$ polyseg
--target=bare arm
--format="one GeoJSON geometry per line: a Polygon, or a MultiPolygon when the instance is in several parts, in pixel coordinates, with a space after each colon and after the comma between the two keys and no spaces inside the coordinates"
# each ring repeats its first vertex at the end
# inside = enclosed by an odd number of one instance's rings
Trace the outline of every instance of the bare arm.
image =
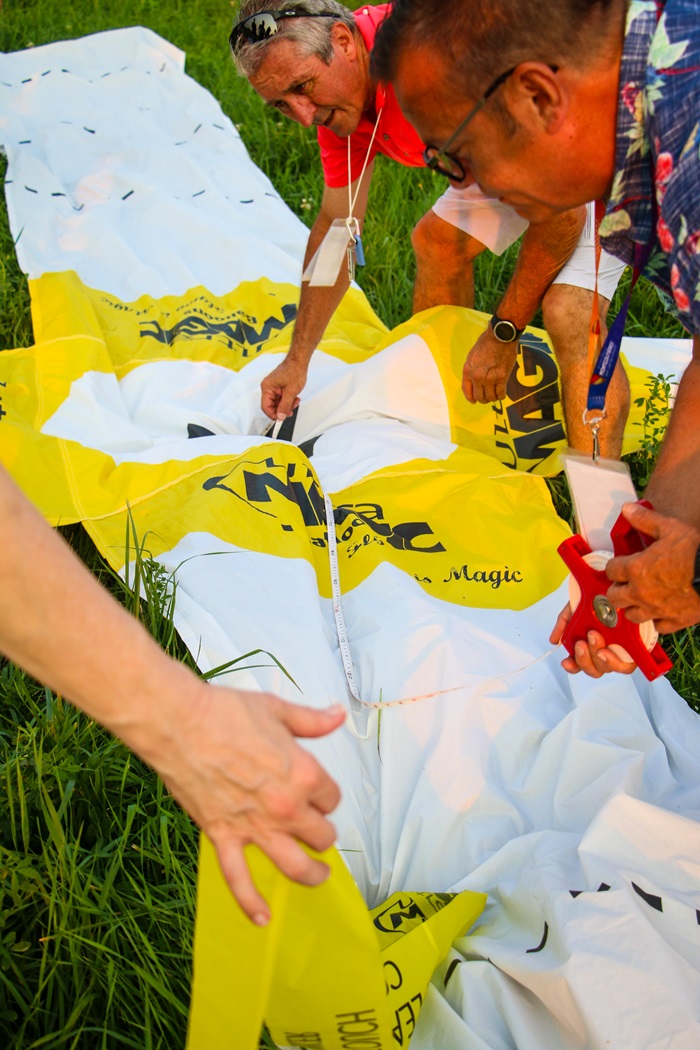
{"type": "Polygon", "coordinates": [[[143,628],[110,597],[57,534],[51,530],[0,467],[0,650],[121,738],[159,772],[177,799],[212,839],[230,888],[253,921],[265,923],[270,914],[254,886],[244,860],[243,847],[250,842],[258,844],[287,875],[309,885],[322,881],[327,871],[300,848],[297,838],[319,850],[334,842],[335,832],[326,816],[339,801],[338,789],[313,757],[294,742],[294,736],[321,736],[339,726],[344,714],[336,710],[318,712],[286,703],[274,696],[207,686],[183,666],[167,657],[143,628]]]}
{"type": "MultiPolygon", "coordinates": [[[[542,223],[529,226],[524,235],[512,278],[497,310],[500,317],[512,321],[517,328],[523,328],[530,322],[550,284],[574,250],[585,221],[586,208],[582,207],[558,215],[542,223]]],[[[517,342],[505,344],[498,341],[489,327],[477,341],[468,356],[463,371],[463,392],[470,402],[486,403],[505,398],[507,380],[515,362],[517,342]]]]}
{"type": "MultiPolygon", "coordinates": [[[[305,384],[310,360],[328,325],[349,286],[347,268],[342,265],[337,282],[333,287],[311,286],[306,282],[302,283],[298,311],[289,351],[284,361],[261,382],[262,393],[261,404],[264,412],[272,419],[285,419],[299,402],[299,395],[305,384]]],[[[304,269],[320,245],[334,219],[345,219],[348,215],[348,187],[331,188],[326,185],[319,213],[311,229],[304,259],[304,269]]],[[[365,216],[372,169],[371,163],[366,170],[353,214],[362,222],[365,216]]],[[[354,197],[359,179],[351,186],[354,197]]]]}

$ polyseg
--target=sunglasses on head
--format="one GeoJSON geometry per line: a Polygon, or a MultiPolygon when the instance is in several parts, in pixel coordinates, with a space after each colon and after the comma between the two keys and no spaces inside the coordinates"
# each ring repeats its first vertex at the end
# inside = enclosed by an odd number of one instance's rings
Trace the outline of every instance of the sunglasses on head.
{"type": "Polygon", "coordinates": [[[337,20],[337,15],[330,12],[309,12],[300,8],[290,8],[282,10],[266,11],[251,15],[236,24],[232,29],[229,40],[231,51],[234,51],[242,39],[252,42],[259,42],[270,38],[279,31],[279,23],[286,19],[303,17],[308,18],[332,18],[337,20]]]}

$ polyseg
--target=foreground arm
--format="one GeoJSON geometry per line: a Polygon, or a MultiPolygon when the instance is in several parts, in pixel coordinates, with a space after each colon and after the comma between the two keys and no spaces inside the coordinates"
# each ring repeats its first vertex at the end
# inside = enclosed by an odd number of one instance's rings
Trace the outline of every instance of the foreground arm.
{"type": "Polygon", "coordinates": [[[304,853],[297,838],[319,851],[331,846],[336,834],[326,815],[338,804],[339,790],[313,757],[294,742],[294,736],[321,736],[336,728],[344,718],[339,709],[318,712],[286,703],[274,696],[208,686],[182,665],[166,656],[144,629],[110,597],[57,534],[52,531],[0,467],[0,650],[121,738],[159,772],[174,795],[212,840],[228,884],[251,919],[262,924],[269,918],[267,906],[254,887],[244,859],[243,846],[257,843],[288,876],[311,886],[323,880],[327,869],[304,853]]]}
{"type": "MultiPolygon", "coordinates": [[[[582,207],[569,211],[538,224],[531,224],[525,232],[511,281],[497,309],[499,316],[513,322],[517,328],[523,328],[530,322],[551,282],[573,252],[585,222],[586,208],[582,207]]],[[[486,403],[503,399],[506,394],[506,384],[515,362],[518,342],[505,344],[496,340],[490,325],[473,346],[464,365],[462,386],[466,399],[472,403],[486,403]]]]}
{"type": "MultiPolygon", "coordinates": [[[[284,361],[261,381],[261,408],[273,420],[287,418],[299,403],[299,394],[305,385],[311,357],[349,286],[347,267],[343,262],[336,284],[331,287],[311,287],[308,282],[302,282],[298,311],[289,351],[284,361]]],[[[319,213],[311,229],[303,263],[305,270],[334,220],[348,218],[348,187],[331,188],[326,185],[319,213]]],[[[362,222],[365,216],[372,169],[371,163],[366,170],[353,214],[362,222]]],[[[351,186],[353,197],[357,188],[357,179],[351,186]]]]}

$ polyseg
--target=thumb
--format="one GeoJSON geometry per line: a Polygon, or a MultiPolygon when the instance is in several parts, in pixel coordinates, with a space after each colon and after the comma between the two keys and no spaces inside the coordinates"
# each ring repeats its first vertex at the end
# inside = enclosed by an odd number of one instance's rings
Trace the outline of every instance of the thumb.
{"type": "Polygon", "coordinates": [[[296,401],[298,404],[297,395],[298,391],[295,386],[291,384],[287,384],[282,388],[277,408],[277,419],[286,418],[292,414],[296,401]]]}
{"type": "Polygon", "coordinates": [[[625,503],[621,509],[623,517],[638,531],[655,539],[660,537],[664,520],[664,516],[653,510],[638,503],[625,503]]]}
{"type": "Polygon", "coordinates": [[[284,703],[281,713],[282,720],[286,726],[295,736],[308,738],[324,736],[335,730],[344,722],[346,713],[344,708],[340,704],[321,710],[317,710],[296,704],[284,703]]]}

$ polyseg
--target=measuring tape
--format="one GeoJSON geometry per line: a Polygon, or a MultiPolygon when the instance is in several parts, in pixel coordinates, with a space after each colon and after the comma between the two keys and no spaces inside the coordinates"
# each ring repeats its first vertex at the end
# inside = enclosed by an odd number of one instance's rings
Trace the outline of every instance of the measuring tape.
{"type": "Polygon", "coordinates": [[[338,640],[345,674],[348,686],[353,696],[358,702],[362,703],[356,683],[348,636],[342,608],[337,547],[333,506],[328,495],[324,495],[330,568],[333,609],[338,640]]]}

